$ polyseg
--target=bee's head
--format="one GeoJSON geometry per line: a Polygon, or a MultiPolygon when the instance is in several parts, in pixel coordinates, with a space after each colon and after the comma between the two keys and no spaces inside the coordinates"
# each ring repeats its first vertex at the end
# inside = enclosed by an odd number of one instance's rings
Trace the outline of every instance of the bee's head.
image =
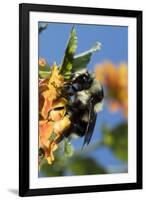
{"type": "Polygon", "coordinates": [[[93,80],[89,73],[87,72],[89,71],[87,71],[83,73],[79,73],[78,76],[77,75],[74,81],[75,84],[79,84],[81,89],[79,90],[82,90],[89,89],[93,81],[93,80]]]}

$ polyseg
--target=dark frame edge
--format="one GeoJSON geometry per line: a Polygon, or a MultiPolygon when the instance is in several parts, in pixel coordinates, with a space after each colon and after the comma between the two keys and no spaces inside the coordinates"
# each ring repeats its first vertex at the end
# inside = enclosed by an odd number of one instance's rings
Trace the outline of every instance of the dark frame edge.
{"type": "Polygon", "coordinates": [[[54,188],[50,188],[36,189],[32,189],[28,190],[28,192],[24,195],[27,196],[36,196],[53,195],[58,195],[69,194],[86,193],[103,192],[119,191],[128,190],[137,190],[141,189],[141,186],[136,183],[125,183],[123,184],[114,184],[102,185],[98,185],[98,188],[96,185],[90,186],[80,186],[72,187],[54,188]],[[106,186],[106,190],[105,188],[106,186]]]}
{"type": "Polygon", "coordinates": [[[137,124],[140,126],[137,126],[137,184],[140,189],[144,188],[143,187],[143,150],[142,151],[143,145],[142,141],[143,137],[143,110],[142,112],[143,108],[143,76],[142,78],[143,71],[143,61],[142,63],[143,57],[143,47],[142,43],[143,37],[142,31],[143,32],[142,26],[143,28],[143,12],[141,11],[139,11],[137,15],[137,124]]]}
{"type": "Polygon", "coordinates": [[[26,8],[24,4],[19,4],[19,196],[23,197],[24,195],[25,197],[29,189],[29,146],[27,143],[29,140],[29,132],[28,134],[29,126],[29,119],[27,119],[28,115],[29,106],[28,102],[29,92],[28,90],[29,82],[27,83],[28,80],[26,75],[29,75],[28,71],[29,65],[27,68],[25,67],[29,59],[28,55],[26,55],[26,51],[24,50],[28,48],[27,40],[28,32],[28,31],[26,23],[28,18],[28,13],[25,8],[26,8]],[[26,25],[26,30],[25,28],[26,25]],[[25,126],[24,124],[25,121],[25,126]]]}
{"type": "Polygon", "coordinates": [[[140,10],[136,10],[118,9],[105,8],[97,7],[99,8],[91,7],[73,6],[62,5],[48,4],[41,4],[25,3],[21,3],[23,4],[18,4],[24,6],[26,10],[32,11],[47,12],[58,12],[62,13],[83,14],[93,15],[97,15],[97,8],[98,10],[98,15],[115,16],[124,16],[125,12],[127,17],[134,17],[138,16],[140,12],[143,12],[140,10]],[[92,13],[91,11],[92,9],[92,13]]]}

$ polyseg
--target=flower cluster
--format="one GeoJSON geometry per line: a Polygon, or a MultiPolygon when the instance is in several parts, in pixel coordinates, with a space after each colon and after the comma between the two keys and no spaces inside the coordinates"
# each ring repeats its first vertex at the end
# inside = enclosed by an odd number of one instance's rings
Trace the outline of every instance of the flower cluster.
{"type": "Polygon", "coordinates": [[[64,131],[70,127],[70,122],[69,117],[66,113],[66,104],[69,102],[65,98],[61,96],[61,87],[62,89],[64,83],[64,79],[62,75],[59,74],[59,72],[58,68],[56,65],[52,66],[50,76],[44,80],[40,80],[39,85],[39,147],[43,152],[44,156],[47,160],[49,165],[50,164],[54,161],[54,156],[53,152],[57,149],[58,145],[57,146],[57,141],[61,136],[64,131]]]}

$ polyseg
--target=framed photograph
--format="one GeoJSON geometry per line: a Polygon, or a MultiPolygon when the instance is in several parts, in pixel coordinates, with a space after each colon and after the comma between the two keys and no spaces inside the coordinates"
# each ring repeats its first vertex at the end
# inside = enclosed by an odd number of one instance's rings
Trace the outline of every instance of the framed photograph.
{"type": "Polygon", "coordinates": [[[19,195],[24,196],[64,194],[136,189],[142,189],[142,11],[95,8],[32,4],[20,4],[19,9],[20,52],[19,56],[20,62],[20,87],[19,125],[20,129],[19,142],[19,195]]]}

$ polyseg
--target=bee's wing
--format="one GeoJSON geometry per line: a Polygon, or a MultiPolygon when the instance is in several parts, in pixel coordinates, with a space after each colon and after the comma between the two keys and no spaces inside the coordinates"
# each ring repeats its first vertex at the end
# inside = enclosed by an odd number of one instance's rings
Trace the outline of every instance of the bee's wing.
{"type": "Polygon", "coordinates": [[[94,105],[92,99],[89,101],[88,114],[88,121],[87,126],[85,132],[85,136],[83,146],[83,148],[86,143],[88,145],[90,142],[93,132],[96,121],[97,113],[94,112],[94,105]]]}

